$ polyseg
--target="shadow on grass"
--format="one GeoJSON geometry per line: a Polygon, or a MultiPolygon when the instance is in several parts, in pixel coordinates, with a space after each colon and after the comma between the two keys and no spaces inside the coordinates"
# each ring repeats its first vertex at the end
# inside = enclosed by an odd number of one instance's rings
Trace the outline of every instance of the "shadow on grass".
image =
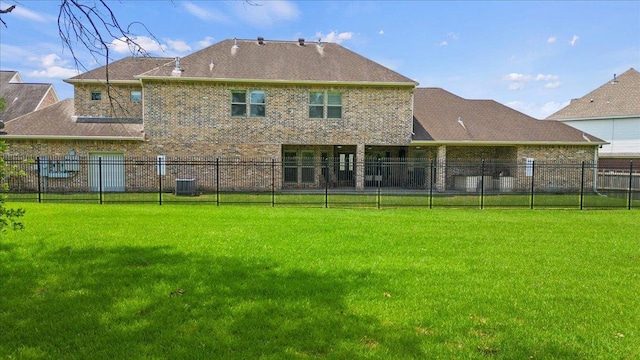
{"type": "Polygon", "coordinates": [[[260,358],[335,357],[339,358],[384,357],[385,353],[402,358],[421,357],[419,339],[397,330],[399,325],[382,324],[377,318],[362,315],[347,305],[347,298],[371,281],[372,273],[319,273],[306,269],[290,269],[263,258],[234,256],[210,257],[180,253],[168,247],[128,247],[76,249],[64,247],[53,251],[31,256],[17,256],[7,249],[1,259],[10,261],[1,266],[0,335],[0,357],[56,358],[260,358]]]}

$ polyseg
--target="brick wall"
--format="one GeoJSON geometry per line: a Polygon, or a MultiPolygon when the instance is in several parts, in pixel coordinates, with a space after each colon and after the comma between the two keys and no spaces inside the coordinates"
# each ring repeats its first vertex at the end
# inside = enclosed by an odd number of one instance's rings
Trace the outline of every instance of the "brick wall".
{"type": "Polygon", "coordinates": [[[75,115],[81,116],[139,118],[142,117],[142,102],[137,102],[131,101],[130,94],[131,91],[142,91],[142,87],[137,84],[126,85],[120,84],[111,84],[107,94],[107,87],[100,84],[74,84],[74,97],[75,115]],[[91,93],[97,91],[101,92],[101,100],[92,100],[91,93]],[[111,95],[112,101],[110,101],[109,94],[111,95]]]}
{"type": "Polygon", "coordinates": [[[186,82],[150,82],[145,84],[145,131],[149,140],[148,146],[162,152],[180,155],[200,155],[213,154],[220,157],[281,158],[281,144],[321,145],[331,144],[409,145],[412,129],[412,88],[375,88],[353,87],[335,88],[254,84],[245,85],[186,82]],[[342,119],[309,119],[308,114],[308,91],[322,91],[327,90],[342,92],[342,119]],[[264,90],[266,95],[266,117],[231,117],[231,90],[264,90]]]}

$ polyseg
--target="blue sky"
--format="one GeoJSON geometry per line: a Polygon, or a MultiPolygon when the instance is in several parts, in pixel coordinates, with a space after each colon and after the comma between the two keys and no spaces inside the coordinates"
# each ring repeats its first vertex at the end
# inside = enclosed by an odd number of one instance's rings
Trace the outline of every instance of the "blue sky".
{"type": "MultiPolygon", "coordinates": [[[[163,1],[123,0],[108,2],[122,25],[138,22],[143,23],[160,43],[154,42],[140,26],[135,27],[139,40],[154,56],[182,56],[228,38],[253,39],[261,36],[268,40],[296,40],[300,37],[313,41],[321,40],[335,42],[419,82],[421,87],[440,87],[462,97],[473,99],[492,99],[537,118],[544,118],[566,105],[573,98],[581,97],[631,67],[640,70],[640,1],[511,1],[371,1],[253,1],[254,7],[242,1],[163,1]]],[[[17,4],[14,12],[1,16],[8,26],[0,25],[0,69],[19,70],[25,82],[52,82],[61,98],[73,97],[73,87],[60,80],[75,75],[77,71],[68,49],[64,49],[58,35],[57,21],[59,1],[0,0],[0,9],[17,4]]],[[[100,65],[78,47],[79,58],[91,69],[100,65]]],[[[113,46],[113,59],[131,55],[125,46],[113,46]]]]}

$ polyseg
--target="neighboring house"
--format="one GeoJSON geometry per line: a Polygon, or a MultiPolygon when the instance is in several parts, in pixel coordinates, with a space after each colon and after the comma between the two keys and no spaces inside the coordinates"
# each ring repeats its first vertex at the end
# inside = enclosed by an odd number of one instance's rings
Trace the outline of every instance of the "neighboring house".
{"type": "Polygon", "coordinates": [[[6,122],[34,111],[41,109],[58,102],[58,97],[52,84],[40,83],[24,83],[21,77],[17,71],[0,71],[0,98],[4,98],[6,102],[6,106],[4,110],[0,110],[0,121],[6,122]]]}
{"type": "Polygon", "coordinates": [[[581,98],[571,100],[570,104],[546,118],[559,121],[604,140],[609,144],[604,144],[599,151],[600,166],[604,168],[611,167],[628,166],[630,160],[634,160],[634,164],[640,164],[640,73],[632,68],[618,76],[614,75],[614,78],[581,98]]]}
{"type": "MultiPolygon", "coordinates": [[[[8,154],[62,156],[117,159],[163,156],[167,159],[194,156],[204,159],[244,160],[253,159],[271,159],[283,164],[277,178],[279,188],[318,187],[328,180],[332,186],[362,189],[373,185],[381,174],[364,160],[389,159],[432,159],[438,161],[437,190],[442,191],[455,187],[454,176],[475,175],[446,170],[446,163],[462,160],[509,162],[503,169],[492,169],[491,175],[517,176],[517,165],[526,161],[557,162],[597,161],[597,147],[604,142],[558,122],[537,120],[490,100],[466,100],[440,89],[423,89],[414,81],[336,44],[317,42],[266,41],[260,37],[256,40],[226,40],[181,58],[126,58],[67,80],[75,89],[74,98],[8,122],[3,137],[9,144],[8,154]],[[320,165],[328,158],[336,164],[327,168],[320,165]]],[[[424,188],[427,177],[407,168],[414,180],[411,186],[424,188]]],[[[114,190],[122,190],[128,186],[123,179],[114,190]]],[[[179,171],[166,176],[180,177],[179,171]]]]}

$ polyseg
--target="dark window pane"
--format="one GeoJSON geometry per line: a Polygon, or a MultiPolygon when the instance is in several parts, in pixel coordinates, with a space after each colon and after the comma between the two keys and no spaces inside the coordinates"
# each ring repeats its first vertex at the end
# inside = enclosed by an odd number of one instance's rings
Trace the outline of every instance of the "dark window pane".
{"type": "Polygon", "coordinates": [[[341,93],[332,92],[328,92],[328,105],[342,105],[342,98],[341,93]]]}
{"type": "Polygon", "coordinates": [[[323,118],[323,106],[309,106],[309,118],[323,118]]]}
{"type": "Polygon", "coordinates": [[[266,110],[265,105],[251,105],[251,113],[250,113],[252,117],[264,117],[266,113],[266,110]]]}
{"type": "Polygon", "coordinates": [[[244,92],[232,92],[232,103],[246,103],[246,93],[244,92]]]}
{"type": "Polygon", "coordinates": [[[302,168],[302,178],[302,182],[307,183],[313,183],[315,179],[315,168],[311,167],[307,168],[302,168]]]}
{"type": "Polygon", "coordinates": [[[312,105],[324,105],[324,96],[323,92],[310,92],[309,95],[309,104],[312,105]]]}
{"type": "Polygon", "coordinates": [[[287,182],[292,183],[290,182],[296,183],[297,181],[297,177],[298,169],[295,167],[285,167],[284,176],[284,181],[287,182]]]}
{"type": "Polygon", "coordinates": [[[95,91],[93,92],[91,92],[91,100],[101,100],[101,92],[95,91]]]}
{"type": "Polygon", "coordinates": [[[232,114],[232,116],[246,116],[246,105],[244,104],[232,104],[231,108],[232,114]]]}
{"type": "Polygon", "coordinates": [[[338,106],[328,106],[327,111],[327,117],[330,118],[341,118],[341,110],[342,108],[338,106]]]}

